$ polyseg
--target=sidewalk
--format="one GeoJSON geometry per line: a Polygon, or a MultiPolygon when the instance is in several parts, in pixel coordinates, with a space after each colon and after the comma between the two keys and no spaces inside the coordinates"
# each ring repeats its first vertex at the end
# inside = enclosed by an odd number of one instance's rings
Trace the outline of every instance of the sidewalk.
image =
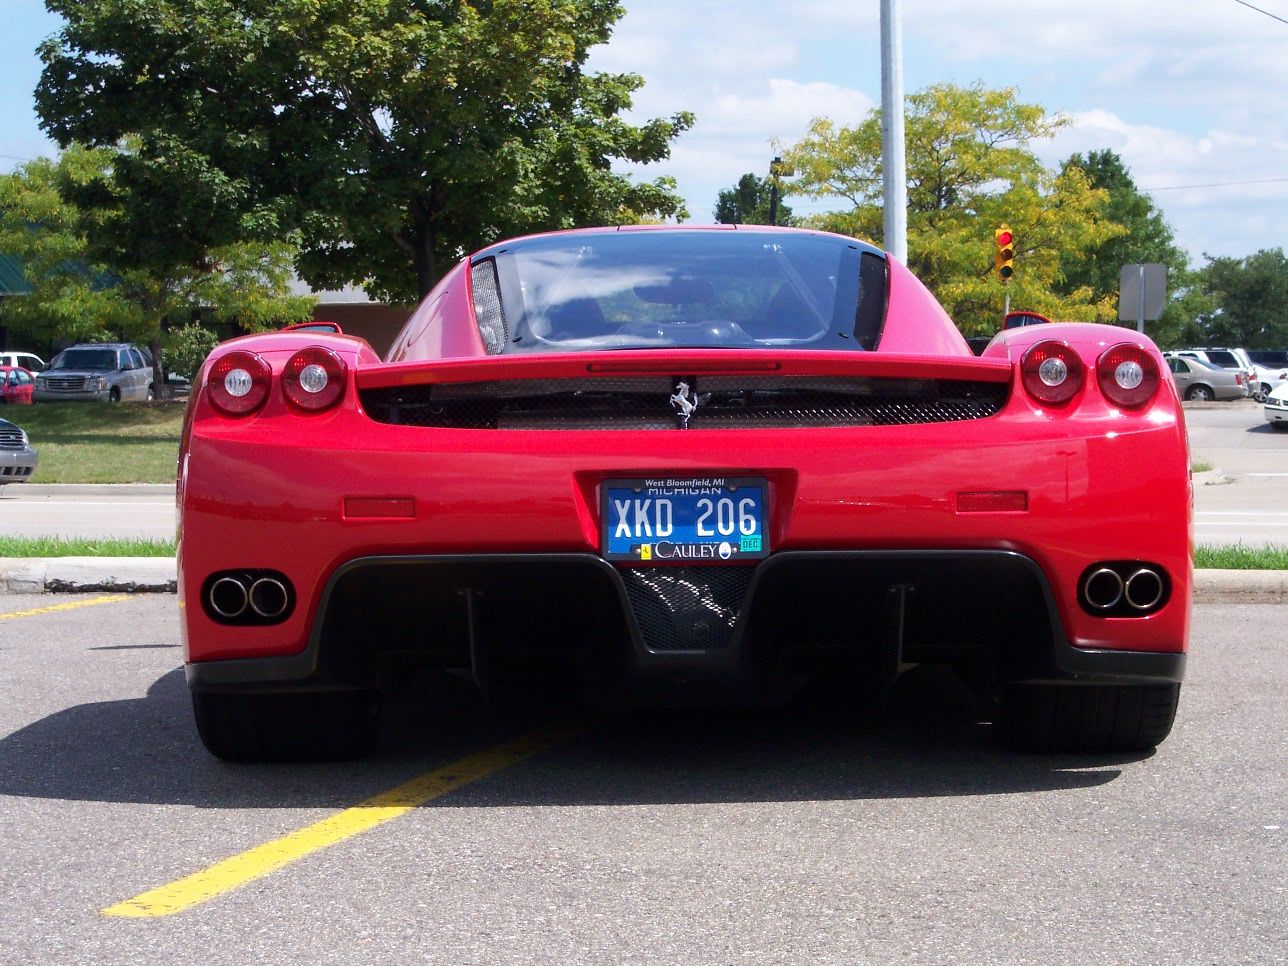
{"type": "MultiPolygon", "coordinates": [[[[0,593],[135,592],[175,592],[177,585],[176,562],[173,558],[155,557],[117,558],[64,557],[60,558],[0,558],[0,593]]],[[[1194,599],[1196,603],[1288,603],[1288,571],[1197,570],[1195,574],[1194,599]]]]}

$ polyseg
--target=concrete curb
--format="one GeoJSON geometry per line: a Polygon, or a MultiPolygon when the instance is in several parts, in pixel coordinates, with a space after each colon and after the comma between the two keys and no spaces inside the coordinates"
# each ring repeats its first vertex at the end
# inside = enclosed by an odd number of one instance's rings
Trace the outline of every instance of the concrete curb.
{"type": "Polygon", "coordinates": [[[88,557],[55,557],[51,558],[10,558],[0,561],[0,592],[8,593],[111,592],[174,592],[178,589],[176,559],[165,557],[127,557],[110,558],[88,557]]]}
{"type": "MultiPolygon", "coordinates": [[[[65,557],[61,558],[0,558],[0,593],[139,592],[176,592],[177,572],[175,558],[122,558],[65,557]]],[[[1288,603],[1288,571],[1224,570],[1196,570],[1194,584],[1195,603],[1288,603]]]]}

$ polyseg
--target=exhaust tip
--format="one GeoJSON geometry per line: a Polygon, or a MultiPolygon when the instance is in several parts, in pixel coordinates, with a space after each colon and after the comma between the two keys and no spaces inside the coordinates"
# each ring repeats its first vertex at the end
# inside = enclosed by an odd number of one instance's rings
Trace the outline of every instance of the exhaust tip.
{"type": "Polygon", "coordinates": [[[1083,595],[1086,604],[1094,610],[1103,611],[1113,609],[1124,597],[1124,581],[1116,571],[1107,567],[1102,567],[1089,574],[1084,584],[1083,595]]]}
{"type": "Polygon", "coordinates": [[[1164,595],[1164,584],[1160,575],[1154,569],[1142,568],[1134,572],[1125,582],[1124,591],[1128,604],[1137,610],[1147,610],[1156,606],[1164,595]]]}
{"type": "Polygon", "coordinates": [[[236,618],[246,611],[248,604],[248,593],[246,587],[238,580],[232,577],[222,577],[211,584],[207,596],[208,604],[213,612],[226,619],[236,618]]]}
{"type": "Polygon", "coordinates": [[[283,583],[275,578],[264,577],[257,580],[251,585],[248,595],[249,605],[254,612],[264,618],[275,618],[281,616],[289,607],[289,594],[283,583]]]}

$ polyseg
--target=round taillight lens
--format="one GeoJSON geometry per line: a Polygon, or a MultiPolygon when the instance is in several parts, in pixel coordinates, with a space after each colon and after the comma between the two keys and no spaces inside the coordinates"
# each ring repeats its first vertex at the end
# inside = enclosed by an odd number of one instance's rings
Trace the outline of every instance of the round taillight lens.
{"type": "Polygon", "coordinates": [[[341,358],[330,349],[315,346],[306,348],[294,354],[288,361],[283,371],[282,380],[283,389],[288,399],[299,408],[314,411],[326,409],[338,403],[344,394],[347,378],[347,366],[341,358]]]}
{"type": "Polygon", "coordinates": [[[1125,408],[1136,408],[1148,403],[1156,395],[1160,379],[1159,368],[1152,355],[1142,348],[1131,344],[1120,344],[1110,348],[1101,354],[1096,367],[1099,386],[1106,398],[1115,405],[1125,408]]]}
{"type": "Polygon", "coordinates": [[[207,392],[213,405],[224,414],[238,416],[253,413],[261,407],[267,398],[271,387],[272,373],[268,363],[256,353],[237,349],[222,356],[212,364],[206,379],[207,392]]]}
{"type": "Polygon", "coordinates": [[[1079,392],[1085,379],[1085,366],[1077,353],[1065,343],[1046,341],[1031,346],[1024,354],[1021,361],[1021,374],[1023,383],[1028,393],[1038,401],[1052,405],[1059,405],[1067,402],[1079,392]]]}

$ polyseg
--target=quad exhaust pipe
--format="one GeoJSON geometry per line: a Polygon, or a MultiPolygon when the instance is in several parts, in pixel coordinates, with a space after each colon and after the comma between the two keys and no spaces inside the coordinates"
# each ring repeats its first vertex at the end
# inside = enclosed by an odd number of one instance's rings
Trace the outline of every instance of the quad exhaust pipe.
{"type": "Polygon", "coordinates": [[[286,576],[274,572],[254,571],[216,573],[206,580],[203,599],[207,612],[220,623],[244,624],[275,623],[286,618],[293,606],[294,595],[286,576]]]}
{"type": "Polygon", "coordinates": [[[1098,616],[1144,616],[1157,610],[1167,602],[1169,583],[1164,571],[1155,565],[1136,561],[1112,561],[1093,565],[1085,572],[1080,584],[1080,601],[1085,610],[1098,616]]]}

